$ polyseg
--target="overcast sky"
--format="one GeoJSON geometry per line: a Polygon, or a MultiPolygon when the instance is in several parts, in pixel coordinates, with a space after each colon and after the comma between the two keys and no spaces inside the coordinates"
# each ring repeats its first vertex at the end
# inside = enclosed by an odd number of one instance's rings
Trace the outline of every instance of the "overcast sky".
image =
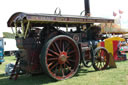
{"type": "MultiPolygon", "coordinates": [[[[5,31],[10,31],[10,30],[7,26],[7,22],[9,18],[13,13],[18,12],[36,13],[48,13],[53,14],[56,7],[59,7],[61,9],[62,13],[62,14],[75,15],[80,15],[80,12],[84,10],[84,0],[1,0],[0,3],[0,32],[5,31]]],[[[121,18],[126,20],[122,21],[126,23],[128,22],[128,17],[126,17],[128,14],[128,0],[90,0],[91,15],[97,17],[103,17],[110,18],[114,18],[113,16],[113,12],[114,10],[117,14],[118,17],[119,15],[118,9],[119,11],[119,9],[123,11],[124,12],[121,16],[123,17],[121,18]]]]}

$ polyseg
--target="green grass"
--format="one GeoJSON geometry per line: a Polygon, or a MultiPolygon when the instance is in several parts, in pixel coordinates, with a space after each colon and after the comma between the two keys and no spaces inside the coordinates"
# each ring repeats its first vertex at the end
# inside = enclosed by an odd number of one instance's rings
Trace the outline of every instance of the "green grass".
{"type": "Polygon", "coordinates": [[[128,85],[128,61],[116,62],[117,68],[109,69],[102,71],[96,71],[91,67],[92,68],[87,68],[83,67],[79,69],[78,73],[73,77],[69,79],[61,81],[56,81],[50,78],[46,75],[45,74],[43,75],[33,76],[29,75],[25,75],[19,76],[18,80],[14,81],[16,80],[9,80],[9,77],[4,75],[4,73],[5,65],[11,62],[14,62],[15,60],[16,59],[12,56],[13,57],[5,57],[5,62],[1,65],[0,66],[0,85],[128,85]]]}

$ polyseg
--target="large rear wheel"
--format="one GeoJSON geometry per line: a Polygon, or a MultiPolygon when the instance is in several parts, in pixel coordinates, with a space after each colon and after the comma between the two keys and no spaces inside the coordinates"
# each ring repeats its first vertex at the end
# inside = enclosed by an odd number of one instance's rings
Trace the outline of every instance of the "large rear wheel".
{"type": "Polygon", "coordinates": [[[41,56],[41,61],[42,67],[46,74],[47,74],[51,77],[57,80],[62,80],[72,77],[77,72],[79,65],[80,60],[79,49],[74,40],[67,36],[63,35],[58,35],[60,36],[57,36],[49,40],[45,45],[42,50],[41,54],[40,58],[41,56]]]}

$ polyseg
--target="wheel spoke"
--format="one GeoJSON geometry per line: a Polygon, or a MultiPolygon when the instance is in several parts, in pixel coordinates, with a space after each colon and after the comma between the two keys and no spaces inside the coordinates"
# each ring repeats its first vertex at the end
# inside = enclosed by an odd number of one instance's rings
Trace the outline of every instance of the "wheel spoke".
{"type": "Polygon", "coordinates": [[[71,47],[70,46],[68,47],[67,48],[66,52],[68,52],[71,47]]]}
{"type": "Polygon", "coordinates": [[[60,68],[61,66],[62,76],[65,77],[64,72],[64,70],[61,64],[60,68]]]}
{"type": "Polygon", "coordinates": [[[72,71],[71,67],[70,67],[66,64],[65,64],[66,66],[70,71],[71,73],[72,71]]]}
{"type": "Polygon", "coordinates": [[[69,61],[74,62],[76,61],[74,60],[68,59],[69,61]]]}
{"type": "Polygon", "coordinates": [[[103,62],[103,65],[105,65],[105,62],[103,62]]]}
{"type": "Polygon", "coordinates": [[[66,47],[65,45],[65,50],[66,52],[69,46],[70,46],[68,42],[67,44],[65,41],[66,47]]]}
{"type": "Polygon", "coordinates": [[[49,62],[48,67],[49,67],[54,64],[55,61],[54,61],[50,63],[49,62]]]}
{"type": "Polygon", "coordinates": [[[98,66],[98,64],[100,63],[96,62],[96,66],[98,66]]]}
{"type": "Polygon", "coordinates": [[[100,62],[100,70],[102,67],[102,62],[100,62]]]}
{"type": "Polygon", "coordinates": [[[48,61],[58,60],[58,58],[49,58],[48,61]]]}
{"type": "Polygon", "coordinates": [[[100,50],[99,55],[100,53],[100,58],[101,56],[102,50],[100,50]]]}
{"type": "Polygon", "coordinates": [[[59,53],[56,52],[50,49],[49,50],[49,51],[58,56],[59,56],[59,53]]]}
{"type": "Polygon", "coordinates": [[[62,45],[61,47],[62,43],[62,39],[60,39],[59,45],[60,51],[61,53],[61,51],[62,45]]]}
{"type": "Polygon", "coordinates": [[[66,68],[66,64],[64,62],[64,68],[66,68]]]}
{"type": "Polygon", "coordinates": [[[71,65],[71,64],[67,59],[66,63],[67,61],[67,64],[71,65]]]}
{"type": "Polygon", "coordinates": [[[57,66],[56,66],[54,74],[56,77],[57,73],[57,66]]]}
{"type": "Polygon", "coordinates": [[[100,65],[102,69],[102,60],[100,56],[100,65]]]}
{"type": "Polygon", "coordinates": [[[100,63],[98,63],[97,67],[100,69],[100,63]]]}
{"type": "Polygon", "coordinates": [[[73,56],[67,56],[67,58],[71,58],[73,56]]]}
{"type": "Polygon", "coordinates": [[[68,55],[70,55],[76,52],[73,50],[69,52],[68,55]]]}
{"type": "Polygon", "coordinates": [[[58,63],[55,64],[50,68],[51,70],[56,67],[57,67],[58,63]]]}
{"type": "Polygon", "coordinates": [[[107,57],[105,55],[104,57],[104,62],[108,61],[107,60],[107,57]]]}
{"type": "Polygon", "coordinates": [[[52,44],[53,50],[56,50],[56,48],[54,44],[55,43],[52,44]]]}
{"type": "Polygon", "coordinates": [[[104,62],[102,62],[102,69],[105,65],[104,62]]]}
{"type": "Polygon", "coordinates": [[[61,64],[59,64],[58,72],[62,71],[61,70],[61,64]]]}
{"type": "Polygon", "coordinates": [[[49,53],[46,55],[51,56],[55,56],[49,53]]]}
{"type": "Polygon", "coordinates": [[[54,41],[56,48],[57,46],[57,48],[60,54],[61,51],[57,43],[55,42],[54,41]]]}
{"type": "Polygon", "coordinates": [[[65,50],[64,40],[62,46],[63,44],[63,53],[65,50]]]}

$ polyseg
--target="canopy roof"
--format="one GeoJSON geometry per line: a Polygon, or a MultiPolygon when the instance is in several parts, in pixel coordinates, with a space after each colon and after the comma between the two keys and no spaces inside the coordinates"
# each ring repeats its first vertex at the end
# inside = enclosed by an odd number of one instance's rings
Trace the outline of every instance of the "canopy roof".
{"type": "MultiPolygon", "coordinates": [[[[95,17],[77,16],[71,15],[63,15],[47,14],[34,14],[20,12],[14,13],[10,18],[8,21],[7,25],[9,26],[7,27],[12,27],[14,26],[14,22],[19,23],[21,23],[19,22],[23,20],[25,21],[29,21],[33,23],[37,22],[36,23],[36,24],[34,25],[39,26],[39,24],[45,24],[50,23],[59,24],[64,25],[62,24],[67,24],[71,25],[72,23],[72,25],[79,24],[94,23],[114,23],[114,20],[112,19],[101,18],[95,17]]],[[[19,24],[18,26],[20,26],[19,24]]]]}
{"type": "Polygon", "coordinates": [[[105,41],[125,41],[125,39],[120,37],[113,37],[105,39],[105,41]]]}

